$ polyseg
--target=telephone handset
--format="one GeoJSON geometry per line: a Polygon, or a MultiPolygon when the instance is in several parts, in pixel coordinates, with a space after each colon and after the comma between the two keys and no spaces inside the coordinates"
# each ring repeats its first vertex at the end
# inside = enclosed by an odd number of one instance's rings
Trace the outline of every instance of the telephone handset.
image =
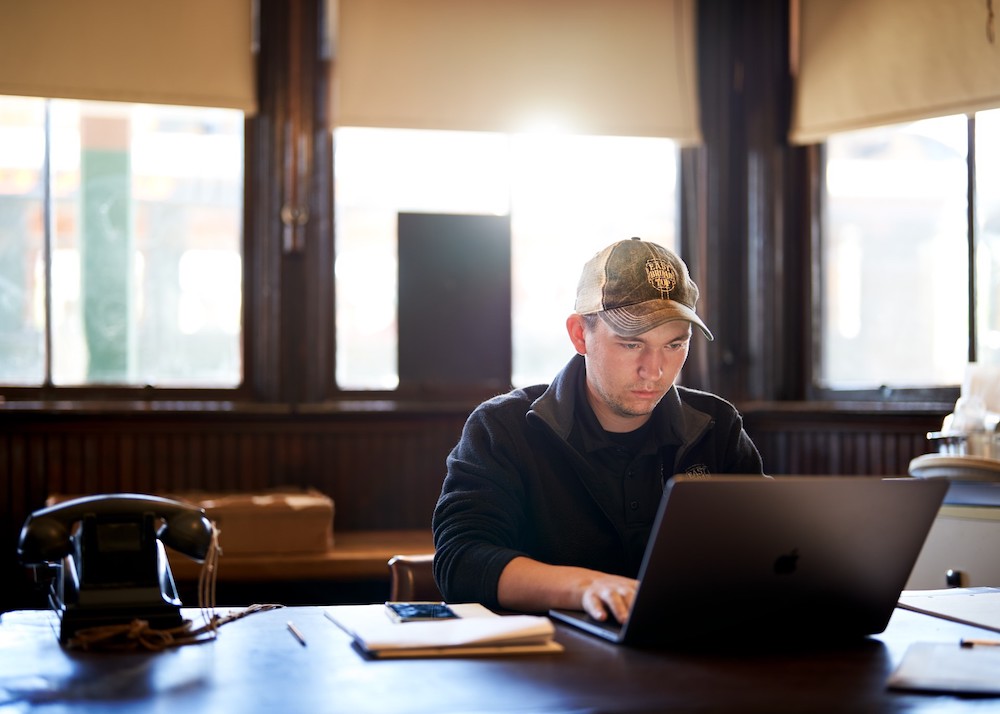
{"type": "Polygon", "coordinates": [[[74,524],[83,520],[88,515],[99,517],[152,514],[165,520],[156,535],[162,543],[198,561],[204,561],[211,543],[211,527],[203,509],[166,498],[136,494],[117,494],[78,498],[36,511],[29,516],[22,530],[19,548],[21,562],[26,565],[58,561],[70,553],[72,548],[72,529],[74,524]]]}
{"type": "Polygon", "coordinates": [[[20,560],[24,565],[37,567],[47,565],[54,572],[49,584],[50,603],[62,616],[61,641],[65,644],[76,631],[85,627],[144,619],[154,627],[166,628],[181,625],[180,601],[162,544],[202,562],[212,546],[213,526],[201,508],[166,498],[139,494],[113,494],[79,498],[38,510],[30,515],[22,528],[18,549],[20,560]]]}

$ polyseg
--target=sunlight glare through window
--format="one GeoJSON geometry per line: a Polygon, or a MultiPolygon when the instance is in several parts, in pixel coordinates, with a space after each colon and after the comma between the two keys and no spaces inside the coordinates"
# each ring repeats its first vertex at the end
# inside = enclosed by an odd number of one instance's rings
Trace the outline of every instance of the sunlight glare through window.
{"type": "Polygon", "coordinates": [[[968,320],[966,118],[955,116],[831,136],[827,143],[826,198],[822,269],[825,286],[820,384],[830,388],[924,387],[959,383],[967,360],[968,320]]]}
{"type": "Polygon", "coordinates": [[[337,382],[342,389],[393,389],[398,385],[396,331],[397,276],[396,223],[399,211],[510,215],[512,236],[513,384],[548,382],[574,352],[565,331],[565,319],[572,311],[578,274],[585,260],[609,243],[634,236],[676,247],[677,145],[668,139],[583,136],[545,132],[508,135],[488,133],[342,128],[335,131],[336,222],[337,382]]]}

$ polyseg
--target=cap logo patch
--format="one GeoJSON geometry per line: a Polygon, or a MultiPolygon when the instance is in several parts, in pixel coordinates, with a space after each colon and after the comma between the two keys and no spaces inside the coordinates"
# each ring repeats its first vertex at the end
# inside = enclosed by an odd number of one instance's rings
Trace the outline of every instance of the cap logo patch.
{"type": "Polygon", "coordinates": [[[654,288],[660,292],[661,299],[669,298],[669,294],[677,287],[678,277],[673,265],[663,259],[657,258],[651,258],[646,261],[645,266],[646,274],[648,283],[654,288]]]}

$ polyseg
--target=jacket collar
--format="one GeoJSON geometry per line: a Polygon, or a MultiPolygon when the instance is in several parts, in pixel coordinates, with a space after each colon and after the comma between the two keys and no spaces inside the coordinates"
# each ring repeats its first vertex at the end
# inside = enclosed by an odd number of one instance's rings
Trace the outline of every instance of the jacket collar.
{"type": "MultiPolygon", "coordinates": [[[[574,425],[574,414],[577,398],[577,386],[585,377],[585,362],[582,355],[576,354],[564,367],[545,390],[532,404],[526,416],[529,423],[540,421],[553,430],[562,440],[567,441],[574,425]]],[[[658,428],[671,431],[663,437],[672,441],[679,439],[684,447],[689,445],[700,437],[710,425],[712,416],[693,407],[681,399],[681,390],[675,384],[666,394],[654,411],[653,417],[658,428]],[[671,439],[671,434],[677,435],[671,439]]]]}

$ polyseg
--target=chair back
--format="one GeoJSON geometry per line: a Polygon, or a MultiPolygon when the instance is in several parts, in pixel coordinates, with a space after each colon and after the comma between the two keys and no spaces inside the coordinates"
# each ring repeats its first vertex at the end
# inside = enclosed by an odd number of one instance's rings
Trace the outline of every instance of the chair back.
{"type": "Polygon", "coordinates": [[[433,575],[433,553],[427,554],[395,555],[388,562],[390,573],[390,601],[442,601],[443,599],[433,575]]]}

